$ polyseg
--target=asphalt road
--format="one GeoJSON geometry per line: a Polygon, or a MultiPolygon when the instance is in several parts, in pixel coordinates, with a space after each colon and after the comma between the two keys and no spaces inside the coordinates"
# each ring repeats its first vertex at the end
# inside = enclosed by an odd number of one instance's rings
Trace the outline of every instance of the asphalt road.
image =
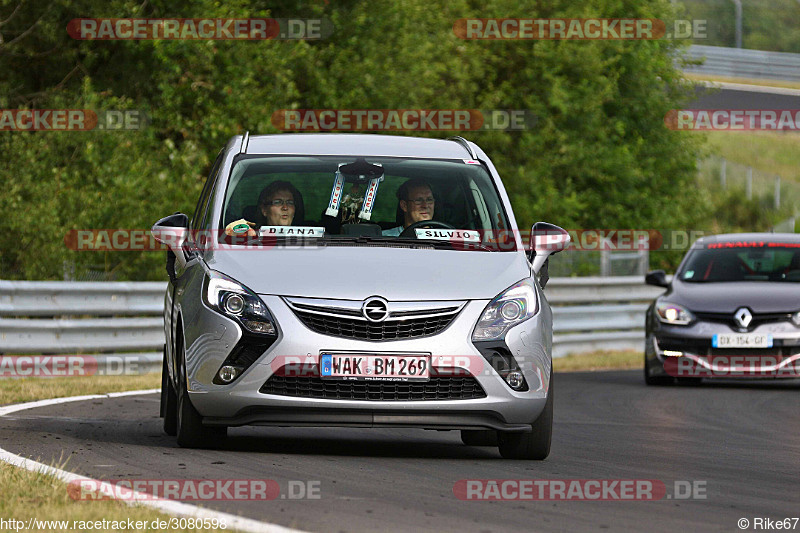
{"type": "Polygon", "coordinates": [[[640,371],[556,374],[554,438],[551,456],[544,462],[505,461],[495,449],[462,446],[457,433],[416,430],[283,428],[233,428],[226,448],[217,451],[181,449],[161,431],[157,394],[87,401],[27,410],[0,419],[0,448],[48,463],[68,456],[70,470],[99,479],[274,479],[286,493],[289,481],[319,481],[319,500],[230,501],[211,502],[204,505],[255,519],[311,531],[424,530],[456,532],[481,531],[738,531],[737,519],[758,517],[775,519],[800,515],[800,386],[797,382],[727,383],[659,388],[645,387],[640,371]],[[454,482],[464,479],[652,479],[664,481],[669,496],[676,496],[675,481],[689,481],[704,490],[705,499],[641,501],[461,501],[453,495],[454,482]]]}
{"type": "Polygon", "coordinates": [[[697,99],[684,106],[685,109],[755,110],[800,110],[800,91],[784,91],[780,89],[774,89],[763,87],[755,87],[750,90],[744,89],[740,90],[699,87],[696,90],[697,99]],[[781,92],[786,92],[792,94],[778,94],[781,92]],[[779,93],[771,93],[766,91],[776,91],[779,93]]]}

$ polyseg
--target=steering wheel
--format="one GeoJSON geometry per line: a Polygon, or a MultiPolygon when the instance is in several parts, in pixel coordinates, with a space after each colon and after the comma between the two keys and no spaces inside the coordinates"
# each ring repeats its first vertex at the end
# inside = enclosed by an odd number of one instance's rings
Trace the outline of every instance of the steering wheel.
{"type": "Polygon", "coordinates": [[[455,229],[455,227],[449,224],[443,222],[431,220],[422,221],[416,222],[410,225],[401,232],[399,236],[401,238],[408,238],[412,236],[415,238],[417,238],[415,230],[418,228],[426,227],[450,229],[455,229]]]}

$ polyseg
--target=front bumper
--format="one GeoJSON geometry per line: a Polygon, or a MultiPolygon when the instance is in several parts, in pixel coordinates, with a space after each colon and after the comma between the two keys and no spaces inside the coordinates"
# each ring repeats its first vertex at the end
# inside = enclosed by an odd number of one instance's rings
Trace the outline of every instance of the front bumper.
{"type": "Polygon", "coordinates": [[[749,333],[772,335],[774,345],[770,348],[724,349],[712,347],[712,339],[715,334],[739,333],[724,324],[700,321],[688,326],[670,326],[662,324],[657,330],[649,335],[646,341],[645,352],[651,376],[669,376],[681,378],[752,378],[757,379],[800,378],[800,331],[789,322],[781,322],[762,324],[749,333]]]}
{"type": "Polygon", "coordinates": [[[470,301],[446,329],[436,335],[420,338],[377,342],[328,336],[309,330],[280,297],[261,296],[281,328],[276,342],[231,385],[217,385],[211,382],[220,366],[240,337],[237,324],[210,310],[200,311],[192,328],[193,338],[187,338],[187,373],[191,401],[209,425],[345,426],[366,427],[417,427],[435,429],[492,429],[508,431],[528,431],[544,409],[551,377],[552,316],[545,300],[540,300],[542,307],[537,315],[510,330],[506,336],[506,344],[519,365],[529,387],[526,392],[517,392],[511,389],[471,342],[472,330],[488,301],[470,301]],[[472,399],[396,401],[314,398],[264,393],[259,391],[273,375],[280,375],[287,362],[302,368],[317,367],[322,352],[430,354],[432,367],[453,370],[474,377],[485,393],[485,397],[472,399]],[[223,330],[223,334],[209,335],[205,332],[223,330]]]}

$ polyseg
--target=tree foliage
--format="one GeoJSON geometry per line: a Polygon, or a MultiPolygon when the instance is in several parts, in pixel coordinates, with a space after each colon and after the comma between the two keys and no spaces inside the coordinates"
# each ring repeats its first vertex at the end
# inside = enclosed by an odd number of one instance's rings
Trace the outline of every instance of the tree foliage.
{"type": "Polygon", "coordinates": [[[678,227],[689,222],[690,200],[675,210],[676,197],[693,181],[698,144],[694,137],[664,128],[665,112],[681,106],[691,94],[674,63],[679,45],[670,41],[465,41],[453,35],[453,21],[471,17],[619,17],[670,18],[672,6],[668,0],[609,0],[532,2],[503,0],[434,2],[418,0],[252,2],[200,0],[189,5],[174,0],[132,1],[57,0],[49,4],[10,1],[0,5],[0,109],[36,108],[135,109],[148,112],[152,123],[140,131],[39,132],[0,132],[0,179],[6,186],[0,198],[0,277],[60,279],[67,265],[79,278],[91,269],[110,273],[116,279],[163,279],[163,253],[68,251],[62,238],[69,229],[149,228],[156,219],[176,211],[191,213],[214,157],[230,136],[248,130],[254,133],[277,133],[269,118],[275,110],[326,108],[525,109],[535,112],[538,122],[530,130],[461,132],[489,153],[506,183],[521,228],[543,219],[571,228],[633,228],[678,227]],[[76,41],[66,34],[66,22],[77,17],[238,17],[328,17],[336,29],[330,38],[318,41],[76,41]]]}

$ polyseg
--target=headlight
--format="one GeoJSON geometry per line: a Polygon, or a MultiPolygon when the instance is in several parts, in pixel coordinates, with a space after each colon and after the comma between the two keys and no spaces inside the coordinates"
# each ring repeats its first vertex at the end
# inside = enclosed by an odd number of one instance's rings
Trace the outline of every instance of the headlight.
{"type": "Polygon", "coordinates": [[[687,325],[696,319],[690,311],[679,305],[670,303],[662,302],[655,305],[656,314],[661,322],[674,325],[687,325]]]}
{"type": "Polygon", "coordinates": [[[509,329],[534,316],[538,310],[538,304],[535,287],[531,278],[527,278],[510,287],[497,296],[487,305],[474,329],[472,337],[472,341],[481,341],[502,339],[509,329]]]}
{"type": "Polygon", "coordinates": [[[255,334],[276,335],[277,329],[274,320],[266,306],[254,292],[228,277],[212,271],[205,279],[203,293],[206,304],[214,310],[239,322],[247,330],[255,334]]]}

